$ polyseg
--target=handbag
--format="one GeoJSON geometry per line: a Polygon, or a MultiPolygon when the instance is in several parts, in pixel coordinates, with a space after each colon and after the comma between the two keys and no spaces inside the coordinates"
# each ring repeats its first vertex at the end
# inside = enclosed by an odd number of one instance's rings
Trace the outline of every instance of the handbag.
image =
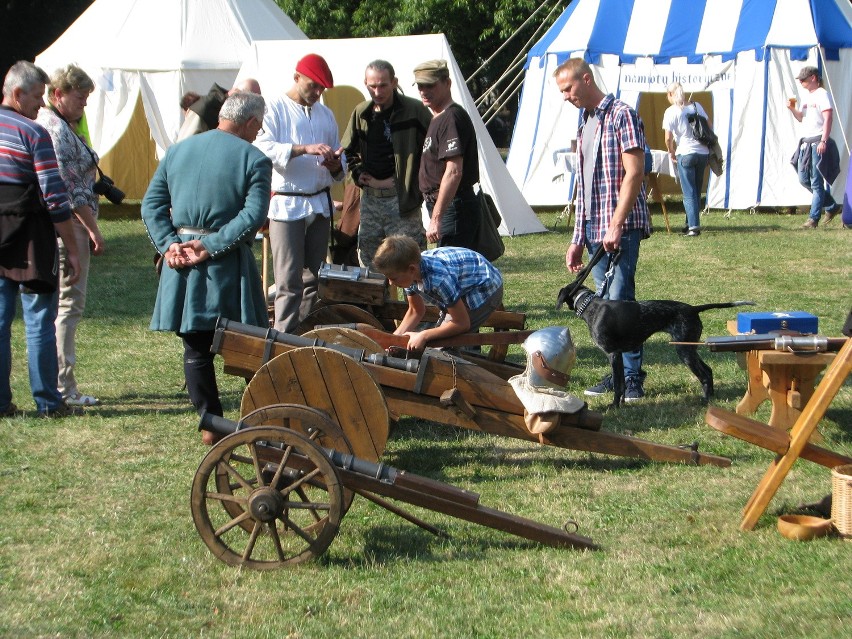
{"type": "Polygon", "coordinates": [[[691,114],[687,114],[687,119],[690,125],[692,136],[694,139],[708,147],[718,143],[718,139],[704,116],[698,113],[695,103],[691,102],[694,112],[691,114]]]}
{"type": "Polygon", "coordinates": [[[478,196],[480,213],[480,219],[475,239],[476,251],[482,255],[490,262],[496,261],[505,252],[505,246],[498,229],[501,219],[500,214],[490,195],[486,194],[480,187],[478,196]]]}

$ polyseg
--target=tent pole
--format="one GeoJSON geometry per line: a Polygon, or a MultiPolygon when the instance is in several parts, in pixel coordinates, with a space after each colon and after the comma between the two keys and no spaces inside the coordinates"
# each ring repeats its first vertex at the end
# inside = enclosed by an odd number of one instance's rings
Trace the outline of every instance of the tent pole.
{"type": "MultiPolygon", "coordinates": [[[[834,94],[828,74],[828,69],[822,46],[817,46],[818,55],[822,61],[822,66],[824,70],[824,77],[829,90],[829,94],[833,96],[834,94]]],[[[838,116],[836,119],[840,128],[842,140],[843,140],[847,153],[850,154],[850,148],[843,123],[843,119],[838,116]]],[[[834,108],[836,114],[838,105],[835,100],[834,108]]]]}

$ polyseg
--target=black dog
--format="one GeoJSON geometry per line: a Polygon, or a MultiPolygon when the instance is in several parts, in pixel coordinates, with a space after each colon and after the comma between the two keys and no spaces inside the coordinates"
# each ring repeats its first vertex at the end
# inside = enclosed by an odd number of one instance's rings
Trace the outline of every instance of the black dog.
{"type": "MultiPolygon", "coordinates": [[[[613,405],[618,406],[623,399],[625,387],[622,353],[637,350],[652,334],[663,331],[668,333],[674,342],[699,342],[703,328],[699,314],[707,309],[726,308],[753,304],[753,302],[741,301],[694,306],[676,301],[667,300],[627,301],[605,300],[597,296],[578,280],[560,290],[557,301],[557,310],[564,303],[587,323],[593,341],[608,356],[611,366],[614,391],[613,405]]],[[[700,358],[695,345],[675,345],[679,357],[690,369],[702,384],[705,404],[713,394],[713,376],[711,368],[700,358]]]]}

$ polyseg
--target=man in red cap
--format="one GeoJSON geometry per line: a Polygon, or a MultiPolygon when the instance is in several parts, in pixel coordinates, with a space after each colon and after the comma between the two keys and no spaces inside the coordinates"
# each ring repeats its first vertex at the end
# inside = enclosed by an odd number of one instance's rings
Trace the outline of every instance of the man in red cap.
{"type": "Polygon", "coordinates": [[[317,298],[318,271],[326,256],[333,206],[329,189],[334,181],[343,181],[344,173],[338,127],[332,111],[318,102],[324,90],[333,87],[333,76],[325,60],[320,55],[310,54],[299,60],[295,68],[294,83],[285,95],[269,100],[262,131],[254,143],[273,163],[272,187],[273,193],[269,210],[270,227],[269,231],[275,280],[274,329],[292,333],[311,310],[317,298]]]}

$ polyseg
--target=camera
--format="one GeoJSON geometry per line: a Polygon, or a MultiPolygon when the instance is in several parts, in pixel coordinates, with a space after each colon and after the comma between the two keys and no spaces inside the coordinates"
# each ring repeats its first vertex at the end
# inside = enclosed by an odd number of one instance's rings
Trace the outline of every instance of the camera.
{"type": "Polygon", "coordinates": [[[94,185],[92,189],[94,193],[105,197],[114,204],[121,204],[125,197],[125,193],[115,186],[115,184],[113,180],[104,174],[101,174],[99,179],[94,185]]]}

